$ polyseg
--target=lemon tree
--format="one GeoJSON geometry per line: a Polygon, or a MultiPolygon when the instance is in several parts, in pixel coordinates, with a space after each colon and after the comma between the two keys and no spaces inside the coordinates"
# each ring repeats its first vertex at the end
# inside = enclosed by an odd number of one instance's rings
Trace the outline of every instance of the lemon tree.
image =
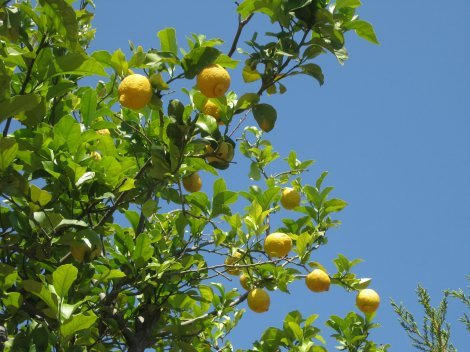
{"type": "Polygon", "coordinates": [[[328,54],[343,64],[348,56],[345,46],[345,33],[352,32],[373,43],[378,43],[372,26],[355,14],[361,4],[359,0],[242,0],[235,7],[239,23],[233,38],[227,38],[229,50],[221,50],[222,39],[190,34],[186,45],[178,44],[175,28],[158,28],[158,41],[148,49],[132,42],[128,51],[89,50],[96,31],[92,25],[93,13],[101,9],[91,0],[3,1],[0,5],[0,347],[5,351],[222,351],[238,349],[229,334],[247,315],[276,310],[270,295],[277,290],[289,294],[289,285],[296,281],[305,282],[305,290],[324,291],[336,289],[349,291],[351,312],[344,317],[331,316],[323,327],[316,320],[316,316],[303,317],[299,311],[290,312],[278,327],[268,327],[249,351],[328,351],[323,335],[330,335],[349,351],[387,351],[387,346],[373,342],[371,330],[379,296],[363,295],[371,280],[354,274],[354,266],[360,262],[331,251],[332,264],[314,262],[315,251],[326,250],[330,232],[340,224],[336,214],[348,205],[343,199],[331,197],[332,187],[326,185],[326,173],[316,173],[314,184],[307,184],[301,177],[314,161],[298,159],[294,151],[282,158],[266,136],[280,118],[273,103],[266,103],[266,95],[283,94],[299,74],[310,77],[322,85],[325,78],[316,58],[328,54]],[[224,178],[228,173],[250,180],[251,186],[235,192],[224,178]],[[257,20],[267,16],[271,25],[265,36],[255,34],[257,20]],[[244,83],[240,92],[230,87],[233,76],[244,83]]]}

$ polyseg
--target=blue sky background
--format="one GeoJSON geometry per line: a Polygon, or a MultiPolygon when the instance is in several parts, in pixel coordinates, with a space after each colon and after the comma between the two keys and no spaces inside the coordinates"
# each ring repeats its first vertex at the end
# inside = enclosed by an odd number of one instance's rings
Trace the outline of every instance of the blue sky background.
{"type": "MultiPolygon", "coordinates": [[[[390,298],[403,302],[420,318],[421,314],[414,291],[419,282],[429,290],[436,304],[444,289],[464,287],[468,284],[464,275],[469,274],[470,154],[470,128],[469,117],[470,86],[469,35],[470,1],[456,0],[451,3],[436,0],[420,1],[390,1],[376,0],[365,2],[358,14],[375,25],[381,46],[374,46],[351,35],[346,36],[350,59],[342,68],[331,55],[319,59],[327,79],[323,88],[308,77],[295,77],[284,81],[289,91],[281,96],[263,97],[263,101],[272,104],[278,111],[278,125],[267,137],[283,157],[295,149],[300,159],[316,159],[316,163],[304,177],[304,182],[313,183],[323,170],[330,171],[326,184],[336,186],[334,195],[348,201],[350,206],[338,216],[344,224],[329,234],[330,243],[315,254],[315,258],[333,272],[332,260],[340,252],[349,257],[366,259],[356,269],[358,275],[373,278],[372,286],[383,298],[376,320],[383,325],[372,334],[374,341],[392,343],[392,351],[408,351],[412,348],[389,303],[390,298]]],[[[185,36],[193,32],[226,39],[225,52],[231,41],[237,25],[234,3],[228,0],[174,1],[97,1],[95,24],[98,33],[90,51],[105,49],[113,51],[121,47],[128,54],[128,39],[145,48],[160,47],[155,32],[166,27],[176,27],[180,46],[186,46],[185,36]]],[[[292,286],[292,295],[272,294],[271,311],[260,315],[248,311],[236,331],[230,335],[236,348],[248,348],[267,326],[281,326],[283,318],[289,311],[299,309],[305,316],[318,312],[324,337],[332,332],[322,325],[330,314],[342,315],[354,308],[354,296],[335,286],[326,294],[313,294],[300,282],[292,286]]],[[[457,320],[465,308],[459,302],[451,301],[448,317],[452,324],[453,341],[460,352],[470,349],[469,335],[457,320]]],[[[246,180],[240,181],[240,173],[248,173],[248,169],[241,164],[221,173],[232,189],[240,190],[248,184],[246,180]]],[[[241,82],[241,67],[232,73],[232,89],[240,94],[258,89],[257,83],[247,86],[241,82]]],[[[248,26],[239,47],[251,32],[269,30],[269,23],[257,16],[248,26]]],[[[335,350],[331,342],[327,350],[335,350]]],[[[235,59],[245,59],[236,53],[235,59]]],[[[248,124],[255,124],[252,116],[248,124]]]]}

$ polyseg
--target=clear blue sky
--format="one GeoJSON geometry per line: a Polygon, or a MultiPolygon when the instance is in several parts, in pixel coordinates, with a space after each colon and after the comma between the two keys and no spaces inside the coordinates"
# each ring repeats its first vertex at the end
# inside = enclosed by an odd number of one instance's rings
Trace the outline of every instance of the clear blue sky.
{"type": "MultiPolygon", "coordinates": [[[[320,60],[326,76],[326,83],[322,88],[310,78],[296,77],[286,81],[288,92],[282,96],[264,97],[263,101],[273,104],[278,111],[278,124],[268,137],[284,157],[293,149],[298,151],[300,159],[316,159],[316,163],[305,177],[305,181],[312,183],[323,169],[330,172],[327,183],[336,186],[335,195],[348,201],[350,205],[340,216],[343,226],[330,232],[330,244],[314,255],[332,271],[331,259],[341,252],[351,258],[362,257],[366,262],[358,266],[357,274],[373,278],[372,287],[381,294],[382,304],[376,319],[384,326],[373,333],[374,340],[392,343],[392,351],[410,351],[411,347],[405,334],[400,327],[389,303],[389,298],[404,302],[413,312],[420,313],[414,291],[418,283],[429,289],[435,302],[440,299],[442,289],[466,287],[465,274],[469,274],[470,162],[470,126],[468,109],[470,98],[470,59],[468,20],[470,16],[470,1],[456,0],[449,3],[437,0],[419,1],[375,1],[366,1],[358,13],[375,26],[381,45],[375,46],[349,35],[347,44],[351,59],[342,68],[331,55],[320,60]]],[[[133,1],[114,0],[97,2],[96,19],[97,35],[91,50],[114,50],[120,48],[128,52],[128,39],[146,48],[159,47],[155,32],[169,26],[176,28],[181,46],[185,44],[185,36],[192,32],[225,39],[230,42],[236,27],[235,7],[232,1],[209,0],[133,1]]],[[[272,294],[272,310],[260,316],[248,311],[238,329],[231,335],[236,347],[246,348],[269,326],[280,326],[286,313],[297,308],[305,315],[319,313],[321,323],[331,314],[341,315],[354,308],[354,296],[334,286],[328,294],[312,294],[301,282],[293,287],[291,295],[272,294]]],[[[468,334],[457,320],[464,308],[458,302],[451,302],[449,318],[453,329],[453,341],[461,352],[470,349],[468,334]]],[[[236,172],[230,169],[222,173],[232,189],[239,190],[247,184],[237,180],[237,174],[249,171],[241,164],[236,172]]],[[[268,22],[255,19],[247,28],[247,32],[268,30],[268,22]]],[[[239,70],[232,73],[235,91],[246,92],[249,88],[242,84],[239,70]]],[[[331,331],[320,325],[326,337],[331,331]]],[[[327,350],[335,350],[330,343],[327,350]]]]}

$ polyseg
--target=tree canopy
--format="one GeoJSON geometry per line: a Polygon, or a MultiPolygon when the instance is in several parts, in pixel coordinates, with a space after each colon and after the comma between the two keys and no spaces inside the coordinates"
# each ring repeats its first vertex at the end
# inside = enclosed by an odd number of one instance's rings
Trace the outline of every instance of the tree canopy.
{"type": "MultiPolygon", "coordinates": [[[[336,270],[327,274],[323,264],[311,260],[311,254],[326,247],[330,230],[340,224],[336,214],[348,205],[344,200],[329,196],[334,187],[326,186],[326,172],[317,175],[315,184],[306,184],[301,178],[314,161],[299,160],[294,150],[282,159],[266,136],[278,119],[275,107],[262,101],[265,95],[286,94],[286,78],[306,74],[322,85],[325,78],[316,60],[319,55],[332,54],[342,65],[348,57],[345,45],[345,32],[352,31],[372,43],[378,42],[372,26],[356,15],[360,0],[274,0],[243,0],[235,7],[239,22],[227,52],[221,51],[222,39],[191,34],[183,47],[177,41],[175,28],[158,29],[159,47],[147,49],[130,42],[130,56],[121,51],[88,51],[96,30],[91,25],[95,6],[92,0],[5,1],[0,7],[0,121],[4,130],[0,142],[0,317],[0,342],[6,351],[144,351],[147,347],[159,351],[231,351],[237,348],[228,335],[243,318],[246,304],[256,313],[269,309],[269,291],[289,292],[289,284],[297,280],[307,280],[306,290],[327,291],[330,283],[350,291],[360,291],[369,286],[371,279],[358,277],[352,272],[359,259],[351,260],[341,254],[332,259],[336,270]],[[248,177],[253,183],[246,190],[230,190],[223,174],[231,172],[248,177]],[[243,32],[254,16],[267,16],[273,25],[264,34],[243,32]],[[231,75],[241,75],[246,85],[246,92],[227,91],[231,75]],[[234,289],[229,275],[241,275],[242,289],[234,289]],[[241,157],[249,160],[249,171],[236,164],[241,157]],[[178,80],[186,87],[175,94],[172,86],[178,80]],[[86,77],[97,78],[96,84],[83,84],[86,77]],[[213,183],[201,190],[201,183],[214,179],[213,183]],[[249,39],[240,45],[241,36],[249,39]]],[[[278,327],[268,327],[249,351],[326,351],[325,341],[315,321],[318,315],[304,316],[293,310],[278,327]]],[[[352,311],[344,317],[331,316],[327,325],[344,351],[386,351],[388,345],[378,345],[370,339],[375,309],[358,302],[365,314],[352,311]]]]}

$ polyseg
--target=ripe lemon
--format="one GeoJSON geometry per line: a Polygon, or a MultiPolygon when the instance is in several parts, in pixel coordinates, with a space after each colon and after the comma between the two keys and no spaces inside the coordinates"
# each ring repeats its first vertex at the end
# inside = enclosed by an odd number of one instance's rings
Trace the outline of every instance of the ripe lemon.
{"type": "Polygon", "coordinates": [[[101,129],[96,131],[96,133],[97,133],[104,136],[109,135],[110,135],[110,133],[109,129],[104,128],[106,129],[101,129]]]}
{"type": "Polygon", "coordinates": [[[233,147],[229,142],[222,141],[215,150],[209,145],[206,149],[206,154],[213,154],[207,156],[206,159],[208,163],[218,163],[224,166],[228,166],[229,162],[233,159],[234,154],[233,151],[233,147]]]}
{"type": "Polygon", "coordinates": [[[197,79],[197,88],[207,97],[212,98],[216,98],[224,95],[228,89],[230,85],[230,76],[228,72],[221,65],[214,64],[205,68],[198,74],[197,79]]]}
{"type": "Polygon", "coordinates": [[[292,188],[287,187],[282,191],[281,198],[281,203],[284,208],[290,210],[300,205],[300,202],[301,198],[300,193],[296,190],[292,188]]]}
{"type": "Polygon", "coordinates": [[[243,274],[239,277],[240,284],[246,291],[250,290],[251,282],[249,275],[243,274]]]}
{"type": "Polygon", "coordinates": [[[224,122],[220,121],[221,111],[219,107],[214,103],[208,100],[205,104],[203,108],[203,113],[207,115],[209,115],[213,117],[217,120],[219,125],[224,124],[222,123],[224,122]]]}
{"type": "Polygon", "coordinates": [[[267,255],[272,258],[275,257],[281,258],[287,255],[290,251],[292,247],[292,240],[287,234],[283,233],[272,233],[266,237],[264,244],[264,250],[267,255]]]}
{"type": "Polygon", "coordinates": [[[249,308],[255,312],[257,313],[261,313],[267,311],[268,311],[270,304],[270,298],[268,294],[265,290],[258,288],[255,289],[249,292],[247,299],[249,308]]]}
{"type": "Polygon", "coordinates": [[[371,313],[375,312],[378,308],[380,304],[380,298],[376,291],[375,291],[371,289],[362,289],[358,294],[356,298],[356,304],[359,309],[360,310],[365,313],[371,313]]]}
{"type": "Polygon", "coordinates": [[[311,290],[315,292],[321,292],[328,291],[330,286],[330,279],[327,273],[320,269],[316,269],[307,275],[307,276],[305,280],[307,287],[311,290]]]}
{"type": "Polygon", "coordinates": [[[85,243],[81,243],[77,242],[79,243],[73,243],[70,247],[70,251],[72,256],[77,262],[81,263],[84,261],[86,252],[90,249],[88,247],[85,243]]]}
{"type": "MultiPolygon", "coordinates": [[[[234,254],[230,256],[225,260],[225,264],[228,265],[232,265],[230,266],[236,265],[240,262],[243,255],[239,252],[235,252],[234,254]]],[[[230,268],[227,268],[226,271],[228,274],[235,275],[239,275],[241,271],[237,268],[232,268],[234,267],[230,268]]]]}
{"type": "Polygon", "coordinates": [[[118,88],[119,98],[120,104],[126,108],[135,109],[140,109],[146,106],[150,101],[152,97],[153,90],[150,82],[148,78],[142,75],[138,74],[131,74],[123,79],[118,88]]]}
{"type": "Polygon", "coordinates": [[[193,193],[194,192],[198,192],[202,187],[202,180],[198,173],[199,172],[195,172],[190,175],[183,178],[183,187],[184,187],[186,191],[193,193]]]}
{"type": "Polygon", "coordinates": [[[102,158],[101,154],[99,152],[95,151],[91,151],[90,153],[90,157],[96,160],[96,161],[100,161],[102,158]]]}

